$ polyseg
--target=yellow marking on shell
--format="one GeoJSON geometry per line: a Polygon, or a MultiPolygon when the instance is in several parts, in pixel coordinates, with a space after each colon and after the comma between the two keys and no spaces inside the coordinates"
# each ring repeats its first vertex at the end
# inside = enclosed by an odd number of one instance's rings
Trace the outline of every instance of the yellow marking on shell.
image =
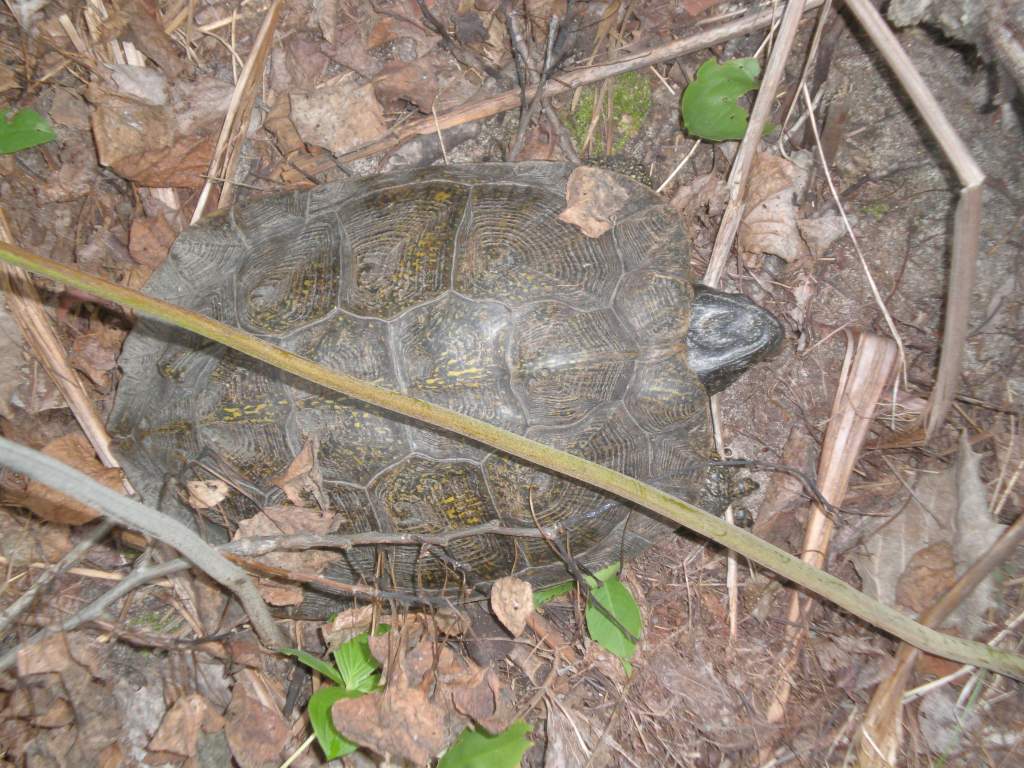
{"type": "Polygon", "coordinates": [[[452,192],[447,190],[439,190],[434,193],[434,200],[437,202],[444,203],[451,199],[452,195],[452,192]]]}
{"type": "Polygon", "coordinates": [[[465,376],[474,376],[484,373],[484,369],[477,367],[472,367],[459,370],[449,370],[447,373],[449,378],[457,378],[465,376]]]}

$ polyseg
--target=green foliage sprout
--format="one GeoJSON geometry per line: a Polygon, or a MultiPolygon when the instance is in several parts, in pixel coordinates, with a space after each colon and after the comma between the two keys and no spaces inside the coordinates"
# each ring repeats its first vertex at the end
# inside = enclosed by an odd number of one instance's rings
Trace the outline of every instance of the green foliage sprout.
{"type": "MultiPolygon", "coordinates": [[[[359,747],[344,737],[335,727],[331,714],[331,708],[336,701],[349,698],[357,698],[380,688],[380,665],[370,651],[368,633],[361,633],[340,646],[334,652],[334,665],[300,649],[283,649],[281,653],[294,657],[301,663],[320,673],[323,677],[337,685],[319,688],[310,698],[307,709],[314,734],[327,760],[332,760],[352,753],[359,747]]],[[[381,624],[375,634],[382,634],[388,631],[389,626],[381,624]]]]}
{"type": "Polygon", "coordinates": [[[736,102],[743,95],[758,88],[760,67],[756,59],[746,58],[731,60],[720,64],[712,59],[705,61],[698,70],[694,79],[686,88],[681,100],[681,109],[684,128],[692,136],[711,141],[737,140],[743,138],[748,122],[748,112],[736,102]]]}
{"type": "MultiPolygon", "coordinates": [[[[590,599],[585,614],[588,633],[595,642],[622,660],[626,672],[630,675],[632,668],[630,662],[637,648],[634,640],[622,632],[594,603],[595,600],[632,635],[638,638],[642,633],[643,625],[639,608],[630,592],[617,576],[621,568],[620,563],[616,562],[596,572],[593,578],[585,576],[590,592],[590,599]]],[[[571,591],[576,582],[568,581],[534,592],[534,607],[538,608],[547,602],[571,591]]]]}
{"type": "Polygon", "coordinates": [[[492,735],[479,728],[464,730],[439,761],[438,768],[516,768],[520,765],[522,757],[533,743],[524,737],[533,727],[518,719],[499,734],[492,735]]]}
{"type": "Polygon", "coordinates": [[[55,140],[56,135],[52,127],[45,117],[31,109],[20,110],[9,118],[5,113],[0,120],[0,154],[10,154],[55,140]]]}

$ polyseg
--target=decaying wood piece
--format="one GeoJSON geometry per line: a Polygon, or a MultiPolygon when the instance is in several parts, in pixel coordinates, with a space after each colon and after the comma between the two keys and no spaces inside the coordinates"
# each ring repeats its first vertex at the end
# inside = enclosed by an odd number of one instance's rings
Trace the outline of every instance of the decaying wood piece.
{"type": "Polygon", "coordinates": [[[217,143],[207,179],[200,194],[191,222],[195,223],[203,216],[209,196],[214,184],[223,181],[217,208],[224,208],[232,204],[234,186],[231,180],[246,133],[257,90],[260,83],[265,62],[270,50],[282,5],[282,0],[275,0],[267,11],[253,47],[242,70],[231,99],[217,143]]]}
{"type": "MultiPolygon", "coordinates": [[[[770,25],[775,20],[776,12],[770,9],[734,21],[728,22],[666,44],[645,50],[621,60],[601,65],[576,69],[553,76],[544,86],[544,95],[549,98],[622,73],[641,69],[720,44],[770,25]]],[[[339,156],[338,161],[345,163],[393,149],[417,136],[430,134],[517,108],[522,104],[523,93],[518,87],[494,96],[476,101],[437,115],[409,121],[395,128],[376,141],[339,156]]],[[[811,10],[822,5],[825,0],[806,0],[805,10],[811,10]]],[[[537,85],[526,87],[525,97],[532,100],[536,95],[537,85]]]]}
{"type": "Polygon", "coordinates": [[[934,435],[941,426],[956,394],[960,379],[964,348],[967,336],[970,298],[974,283],[976,261],[978,256],[981,215],[981,186],[985,178],[967,147],[945,115],[921,76],[887,24],[869,0],[848,0],[846,5],[858,20],[894,73],[953,167],[963,187],[955,216],[949,283],[945,310],[943,338],[936,381],[923,417],[926,438],[934,435]]]}
{"type": "MultiPolygon", "coordinates": [[[[902,704],[904,694],[920,652],[912,646],[901,644],[896,656],[896,670],[877,687],[864,717],[859,742],[859,768],[892,768],[896,765],[903,734],[902,704]]],[[[1024,540],[1024,515],[1006,530],[985,555],[970,566],[956,582],[920,619],[921,623],[932,627],[940,625],[980,583],[1011,556],[1024,540]]]]}
{"type": "MultiPolygon", "coordinates": [[[[892,379],[898,358],[898,348],[892,340],[871,334],[862,334],[848,347],[819,461],[818,484],[822,495],[834,506],[841,506],[848,487],[849,480],[864,443],[882,391],[892,379]]],[[[793,591],[788,613],[786,637],[788,645],[783,671],[767,718],[772,722],[778,722],[783,718],[791,684],[791,673],[796,664],[808,624],[808,612],[813,600],[793,591]]],[[[818,568],[824,567],[834,522],[816,502],[812,507],[805,533],[802,560],[818,568]]]]}

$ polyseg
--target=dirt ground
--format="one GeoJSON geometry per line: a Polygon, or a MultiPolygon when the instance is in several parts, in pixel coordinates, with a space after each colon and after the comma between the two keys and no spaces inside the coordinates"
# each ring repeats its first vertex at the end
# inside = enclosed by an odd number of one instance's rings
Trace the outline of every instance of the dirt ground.
{"type": "MultiPolygon", "coordinates": [[[[57,140],[0,157],[0,206],[12,243],[131,287],[141,288],[191,218],[209,178],[208,213],[229,193],[236,199],[408,167],[485,161],[628,157],[659,186],[694,145],[681,128],[678,100],[702,61],[756,55],[765,30],[552,97],[520,132],[520,107],[439,125],[463,106],[520,87],[504,11],[511,5],[536,72],[554,15],[573,33],[557,40],[550,84],[567,71],[630,57],[758,10],[717,0],[565,2],[299,0],[282,4],[266,60],[247,92],[253,108],[241,118],[235,166],[225,170],[218,138],[247,58],[276,4],[131,0],[122,4],[12,1],[0,12],[0,105],[33,109],[50,119],[57,140]],[[413,138],[362,150],[420,124],[428,126],[413,138]]],[[[804,18],[754,171],[747,213],[722,283],[776,313],[787,329],[785,350],[721,395],[721,432],[728,454],[815,474],[847,348],[860,333],[901,336],[905,363],[896,393],[887,387],[837,516],[826,569],[912,616],[927,610],[1020,514],[1022,358],[1024,159],[1020,103],[982,50],[951,41],[935,28],[912,25],[898,37],[985,175],[978,264],[960,387],[943,429],[925,441],[912,429],[934,386],[943,329],[959,181],[878,52],[849,17],[831,12],[810,84],[827,176],[801,100],[787,121],[816,17],[804,18]],[[829,178],[852,225],[859,251],[842,229],[829,178]]],[[[587,635],[578,595],[558,598],[517,643],[480,643],[486,612],[468,632],[415,621],[384,602],[381,615],[404,622],[402,676],[391,717],[359,711],[378,730],[362,736],[388,759],[360,749],[338,765],[426,764],[433,755],[427,718],[443,688],[455,703],[439,715],[446,729],[522,718],[533,727],[524,766],[836,766],[857,764],[865,715],[878,684],[892,675],[897,642],[824,603],[814,606],[796,665],[786,667],[789,593],[769,572],[739,562],[737,634],[730,636],[726,557],[721,550],[681,533],[624,566],[622,578],[640,605],[644,630],[631,673],[587,635]],[[769,716],[783,680],[792,684],[782,712],[769,716]]],[[[29,645],[36,631],[71,618],[129,575],[140,557],[169,558],[128,534],[101,538],[0,635],[0,654],[18,659],[0,672],[0,766],[261,766],[325,764],[316,746],[297,752],[311,732],[304,705],[315,685],[290,659],[264,652],[242,611],[204,578],[165,577],[117,600],[72,631],[29,645]]],[[[916,695],[904,706],[898,766],[1024,766],[1024,686],[1007,678],[975,671],[916,695]]],[[[57,388],[23,338],[12,307],[0,308],[0,434],[62,459],[117,488],[121,477],[101,467],[57,388]]],[[[91,530],[84,512],[5,470],[0,482],[0,607],[5,609],[91,530]]],[[[112,408],[130,313],[39,279],[50,322],[103,419],[112,408]]],[[[692,274],[701,276],[708,263],[726,202],[725,182],[737,142],[703,143],[663,191],[690,234],[692,274]]],[[[1024,556],[1018,550],[943,627],[986,643],[1003,630],[1002,647],[1020,651],[1024,556]]],[[[759,536],[799,554],[812,500],[790,474],[749,470],[761,487],[744,501],[759,536]]],[[[955,672],[960,665],[927,655],[917,662],[911,688],[955,672]]],[[[320,622],[287,622],[295,646],[325,651],[320,622]]]]}

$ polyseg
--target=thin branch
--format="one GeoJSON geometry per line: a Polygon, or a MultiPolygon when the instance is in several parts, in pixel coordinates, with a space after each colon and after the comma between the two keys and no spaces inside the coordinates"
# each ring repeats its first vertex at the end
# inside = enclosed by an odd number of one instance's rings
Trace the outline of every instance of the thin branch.
{"type": "Polygon", "coordinates": [[[50,457],[0,437],[0,462],[8,467],[96,509],[119,525],[139,531],[174,548],[213,579],[233,592],[243,605],[262,641],[271,649],[286,645],[286,639],[274,621],[255,586],[242,570],[228,561],[195,533],[170,517],[110,490],[86,475],[50,457]]]}
{"type": "Polygon", "coordinates": [[[63,556],[60,561],[37,576],[33,584],[10,605],[0,613],[0,635],[4,634],[10,625],[26,610],[32,605],[37,595],[60,575],[65,572],[81,559],[90,549],[104,538],[114,526],[112,522],[104,520],[92,527],[85,535],[80,542],[63,556]]]}
{"type": "Polygon", "coordinates": [[[460,435],[564,476],[568,476],[644,508],[720,544],[827,599],[865,621],[929,652],[1024,680],[1024,656],[953,637],[919,625],[895,609],[865,595],[834,576],[812,566],[744,530],[728,524],[696,506],[620,472],[496,426],[332,370],[216,320],[5,243],[0,243],[0,259],[133,309],[145,315],[173,325],[229,347],[310,382],[421,423],[460,435]]]}
{"type": "Polygon", "coordinates": [[[184,559],[177,559],[161,564],[137,570],[96,600],[54,628],[43,629],[24,642],[0,656],[0,673],[15,665],[19,650],[42,640],[59,632],[68,632],[83,624],[101,616],[107,608],[135,589],[151,581],[182,572],[191,567],[190,563],[184,559]]]}

